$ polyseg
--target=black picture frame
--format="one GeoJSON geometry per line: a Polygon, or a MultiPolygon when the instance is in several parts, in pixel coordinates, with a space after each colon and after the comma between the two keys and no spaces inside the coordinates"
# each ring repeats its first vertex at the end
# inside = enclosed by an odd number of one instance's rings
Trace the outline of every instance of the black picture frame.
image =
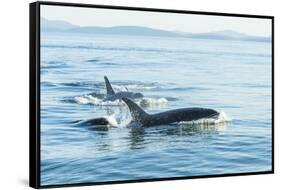
{"type": "Polygon", "coordinates": [[[274,174],[274,16],[256,15],[212,12],[193,11],[181,10],[159,9],[153,8],[131,7],[120,6],[98,5],[74,3],[50,2],[44,2],[38,1],[29,4],[29,34],[30,44],[29,55],[30,63],[29,67],[30,71],[29,76],[29,144],[29,185],[34,188],[42,188],[65,187],[81,186],[90,185],[113,184],[160,181],[190,179],[201,178],[225,177],[232,176],[257,175],[260,174],[274,174]],[[272,28],[271,57],[271,64],[272,100],[272,110],[271,114],[272,120],[272,163],[271,170],[259,172],[254,172],[236,173],[212,175],[198,176],[174,177],[168,178],[145,179],[131,180],[113,181],[99,182],[81,183],[73,184],[51,185],[42,186],[40,183],[40,5],[65,6],[78,7],[97,8],[112,9],[125,10],[146,11],[172,13],[192,14],[203,15],[211,15],[237,17],[254,18],[270,19],[272,28]]]}

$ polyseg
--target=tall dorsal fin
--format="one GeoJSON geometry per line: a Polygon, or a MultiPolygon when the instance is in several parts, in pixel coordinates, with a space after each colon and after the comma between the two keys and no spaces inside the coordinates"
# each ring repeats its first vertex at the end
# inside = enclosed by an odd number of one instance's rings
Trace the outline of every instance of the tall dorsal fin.
{"type": "Polygon", "coordinates": [[[150,115],[147,113],[135,103],[131,100],[127,98],[122,98],[122,99],[126,104],[129,108],[132,118],[135,121],[137,121],[143,124],[147,119],[147,117],[150,115]]]}
{"type": "Polygon", "coordinates": [[[107,77],[105,75],[104,78],[106,86],[107,94],[107,95],[111,95],[115,94],[115,93],[107,77]]]}

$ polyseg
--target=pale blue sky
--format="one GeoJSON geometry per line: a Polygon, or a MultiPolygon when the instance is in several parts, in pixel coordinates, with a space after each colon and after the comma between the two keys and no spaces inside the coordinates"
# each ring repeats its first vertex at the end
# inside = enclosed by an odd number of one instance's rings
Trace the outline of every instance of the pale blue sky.
{"type": "Polygon", "coordinates": [[[105,9],[61,6],[41,5],[41,16],[51,20],[62,20],[81,26],[115,26],[126,25],[143,26],[167,30],[199,33],[223,30],[233,30],[247,34],[262,36],[271,36],[271,20],[269,19],[250,18],[238,17],[213,16],[205,15],[184,14],[172,13],[152,12],[105,9]]]}

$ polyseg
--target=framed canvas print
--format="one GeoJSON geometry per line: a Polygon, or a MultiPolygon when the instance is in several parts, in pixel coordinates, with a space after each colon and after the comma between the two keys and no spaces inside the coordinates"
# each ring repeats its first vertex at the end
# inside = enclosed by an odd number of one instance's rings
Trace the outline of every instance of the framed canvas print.
{"type": "Polygon", "coordinates": [[[273,77],[274,45],[274,20],[273,16],[250,15],[127,7],[49,2],[35,2],[30,4],[30,186],[36,188],[168,180],[273,173],[274,167],[273,77]]]}

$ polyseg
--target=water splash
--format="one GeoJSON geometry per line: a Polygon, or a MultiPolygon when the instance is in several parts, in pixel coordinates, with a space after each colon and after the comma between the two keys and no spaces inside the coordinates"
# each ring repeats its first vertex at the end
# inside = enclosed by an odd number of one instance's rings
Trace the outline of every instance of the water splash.
{"type": "Polygon", "coordinates": [[[120,84],[114,84],[112,85],[114,89],[118,92],[119,91],[123,91],[136,90],[134,89],[141,90],[148,90],[157,89],[158,87],[159,86],[155,83],[121,83],[123,84],[118,85],[120,84]]]}
{"type": "Polygon", "coordinates": [[[108,121],[110,125],[110,126],[119,127],[119,125],[116,119],[114,113],[113,115],[105,116],[105,117],[108,121]]]}
{"type": "Polygon", "coordinates": [[[110,101],[103,101],[103,99],[87,94],[88,95],[77,96],[73,98],[73,102],[79,104],[87,104],[101,106],[121,106],[123,104],[120,100],[110,101]]]}
{"type": "Polygon", "coordinates": [[[165,98],[154,98],[144,97],[146,98],[142,98],[139,102],[136,103],[138,104],[142,107],[164,107],[168,102],[169,101],[165,98]]]}
{"type": "Polygon", "coordinates": [[[131,121],[131,117],[130,114],[129,114],[125,112],[124,111],[122,115],[122,112],[118,113],[119,112],[114,112],[116,113],[106,116],[105,117],[108,121],[110,125],[111,126],[119,128],[124,128],[128,127],[131,121]]]}
{"type": "MultiPolygon", "coordinates": [[[[123,101],[119,100],[112,101],[108,100],[106,101],[101,97],[96,95],[92,93],[90,94],[81,95],[70,98],[63,100],[64,102],[73,103],[84,105],[89,105],[102,106],[124,106],[126,105],[123,101]]],[[[135,102],[142,107],[161,107],[165,106],[168,102],[167,98],[161,98],[143,97],[145,98],[137,99],[135,102]]]]}

